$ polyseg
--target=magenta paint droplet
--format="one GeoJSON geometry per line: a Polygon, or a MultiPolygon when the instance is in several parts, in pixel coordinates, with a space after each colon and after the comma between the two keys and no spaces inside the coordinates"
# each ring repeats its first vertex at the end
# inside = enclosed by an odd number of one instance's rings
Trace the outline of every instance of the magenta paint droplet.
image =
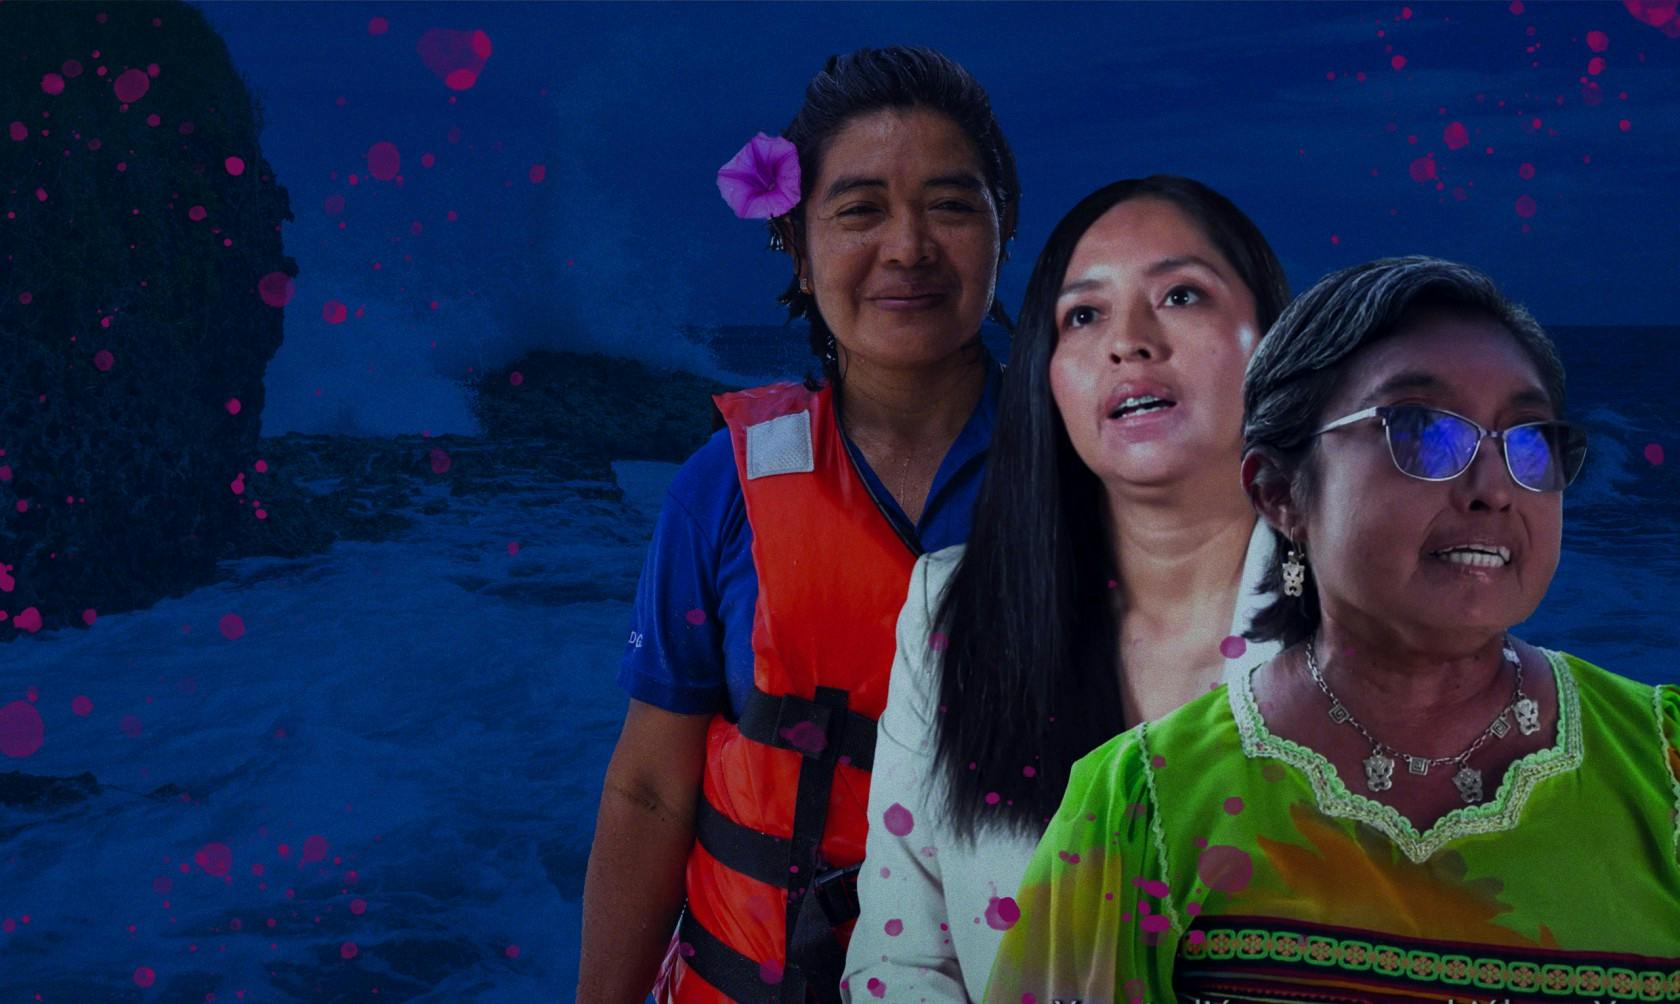
{"type": "Polygon", "coordinates": [[[542,164],[537,164],[530,167],[528,172],[528,176],[531,183],[535,184],[543,182],[546,176],[546,166],[542,164]]]}
{"type": "Polygon", "coordinates": [[[1456,121],[1447,125],[1443,131],[1443,140],[1449,149],[1456,150],[1467,146],[1469,142],[1469,135],[1465,126],[1461,123],[1456,121]]]}
{"type": "Polygon", "coordinates": [[[9,135],[12,140],[21,142],[27,139],[28,135],[28,128],[20,121],[13,121],[9,126],[9,135]]]}
{"type": "Polygon", "coordinates": [[[265,460],[259,458],[254,465],[254,470],[259,473],[266,473],[268,469],[268,466],[265,460]]]}
{"type": "Polygon", "coordinates": [[[985,921],[990,928],[1001,931],[1006,931],[1012,928],[1020,918],[1020,910],[1016,901],[1011,897],[990,897],[985,913],[985,921]]]}
{"type": "Polygon", "coordinates": [[[1431,157],[1418,157],[1410,163],[1408,170],[1411,178],[1416,182],[1421,183],[1436,180],[1437,176],[1435,162],[1431,157]]]}
{"type": "Polygon", "coordinates": [[[190,207],[187,214],[189,218],[195,222],[204,220],[208,214],[202,205],[195,205],[190,207]]]}
{"type": "Polygon", "coordinates": [[[243,495],[246,487],[243,479],[245,475],[241,471],[229,485],[230,491],[236,495],[243,495]]]}
{"type": "Polygon", "coordinates": [[[295,291],[294,283],[291,277],[282,272],[276,271],[265,275],[258,281],[258,292],[263,302],[272,307],[281,308],[289,303],[295,291]]]}
{"type": "Polygon", "coordinates": [[[367,906],[365,900],[358,898],[352,900],[349,906],[349,910],[353,915],[360,916],[366,912],[367,906]]]}
{"type": "Polygon", "coordinates": [[[438,28],[427,31],[418,42],[417,51],[424,65],[450,90],[465,91],[474,85],[492,51],[491,40],[484,31],[465,32],[438,28]]]}
{"type": "Polygon", "coordinates": [[[44,740],[44,722],[35,707],[27,701],[14,701],[4,706],[0,706],[0,753],[8,757],[19,758],[30,756],[40,749],[44,740]]]}
{"type": "Polygon", "coordinates": [[[1644,447],[1643,454],[1646,460],[1653,465],[1661,465],[1664,461],[1664,450],[1661,444],[1652,442],[1644,447]]]}
{"type": "Polygon", "coordinates": [[[338,300],[329,300],[323,305],[322,316],[324,321],[329,325],[336,325],[344,322],[348,316],[348,307],[338,300]]]}
{"type": "Polygon", "coordinates": [[[886,986],[879,978],[871,977],[866,984],[866,988],[872,997],[880,999],[885,997],[886,986]]]}
{"type": "Polygon", "coordinates": [[[1587,33],[1586,40],[1589,49],[1594,52],[1601,53],[1608,49],[1609,41],[1607,34],[1599,30],[1592,30],[1587,33]]]}
{"type": "Polygon", "coordinates": [[[1404,68],[1407,64],[1407,60],[1405,56],[1396,54],[1391,58],[1390,62],[1393,69],[1398,71],[1404,68]]]}
{"type": "Polygon", "coordinates": [[[987,805],[997,805],[1001,800],[1001,796],[998,792],[994,791],[986,794],[984,799],[987,805]]]}
{"type": "Polygon", "coordinates": [[[429,152],[423,154],[420,161],[423,168],[432,168],[435,164],[435,155],[429,152]]]}
{"type": "Polygon", "coordinates": [[[306,864],[325,859],[329,849],[329,842],[321,835],[310,835],[304,842],[301,853],[300,862],[306,864]]]}
{"type": "Polygon", "coordinates": [[[241,402],[236,398],[231,398],[226,401],[224,406],[229,414],[234,415],[239,414],[242,409],[241,402]]]}
{"type": "Polygon", "coordinates": [[[1537,205],[1532,196],[1525,194],[1518,197],[1515,201],[1514,208],[1517,215],[1525,219],[1533,217],[1537,210],[1537,205]]]}
{"type": "Polygon", "coordinates": [[[1211,890],[1230,893],[1237,892],[1249,886],[1253,873],[1253,863],[1249,854],[1239,848],[1227,845],[1212,845],[1202,852],[1197,859],[1196,868],[1199,879],[1211,890]]]}
{"type": "Polygon", "coordinates": [[[96,621],[98,616],[97,611],[93,608],[87,608],[82,613],[82,619],[85,625],[92,626],[96,621]]]}
{"type": "Polygon", "coordinates": [[[225,844],[218,842],[211,842],[198,849],[194,856],[194,861],[205,873],[218,877],[230,874],[233,862],[232,850],[225,844]]]}
{"type": "Polygon", "coordinates": [[[114,356],[109,350],[101,349],[93,355],[93,366],[102,372],[107,372],[114,366],[114,356]]]}
{"type": "Polygon", "coordinates": [[[1159,755],[1152,756],[1151,763],[1152,767],[1159,769],[1166,767],[1166,762],[1165,758],[1159,755]]]}
{"type": "Polygon", "coordinates": [[[1036,995],[1030,992],[1024,992],[1021,997],[1020,1004],[1037,1004],[1037,1000],[1036,995]]]}
{"type": "Polygon", "coordinates": [[[1530,180],[1535,176],[1536,170],[1534,166],[1530,163],[1524,163],[1519,166],[1518,171],[1519,177],[1525,180],[1530,180]]]}
{"type": "Polygon", "coordinates": [[[903,837],[907,835],[913,830],[914,820],[912,813],[901,804],[895,802],[883,812],[883,823],[888,832],[895,836],[903,837]]]}
{"type": "Polygon", "coordinates": [[[1157,933],[1165,931],[1170,924],[1169,918],[1164,914],[1151,914],[1140,919],[1139,926],[1143,931],[1157,933]]]}
{"type": "Polygon", "coordinates": [[[150,77],[141,69],[129,69],[120,74],[114,82],[113,89],[119,101],[129,104],[136,102],[147,94],[150,84],[150,77]]]}
{"type": "Polygon", "coordinates": [[[1523,0],[1513,0],[1508,8],[1511,14],[1520,16],[1526,10],[1523,0]]]}
{"type": "Polygon", "coordinates": [[[887,921],[884,925],[883,929],[885,934],[892,937],[897,937],[903,932],[903,923],[901,919],[894,918],[887,921]]]}
{"type": "Polygon", "coordinates": [[[1233,659],[1240,657],[1246,650],[1246,640],[1239,636],[1232,635],[1225,638],[1220,642],[1219,650],[1224,658],[1233,659]]]}
{"type": "Polygon", "coordinates": [[[93,706],[92,700],[84,695],[81,695],[74,698],[72,702],[72,709],[73,713],[84,718],[91,713],[93,706]]]}
{"type": "Polygon", "coordinates": [[[32,301],[32,293],[28,291],[22,291],[18,297],[18,302],[23,305],[29,305],[32,301]]]}
{"type": "Polygon", "coordinates": [[[240,176],[244,173],[246,166],[245,162],[241,157],[235,156],[230,156],[224,159],[224,167],[228,174],[232,176],[240,176]]]}
{"type": "Polygon", "coordinates": [[[504,949],[504,954],[511,959],[517,959],[521,951],[520,946],[516,944],[510,944],[504,949]]]}
{"type": "Polygon", "coordinates": [[[1234,796],[1225,800],[1223,807],[1225,812],[1232,815],[1236,815],[1242,811],[1244,807],[1244,802],[1242,798],[1234,796]]]}
{"type": "Polygon", "coordinates": [[[520,549],[520,544],[516,541],[510,541],[507,546],[507,551],[510,556],[516,556],[520,549]]]}
{"type": "Polygon", "coordinates": [[[138,738],[142,733],[143,727],[139,717],[132,715],[124,715],[119,723],[119,727],[123,734],[131,738],[138,738]]]}
{"type": "Polygon", "coordinates": [[[762,982],[769,985],[777,985],[781,983],[784,975],[782,962],[772,959],[761,963],[759,967],[759,977],[762,982]]]}
{"type": "Polygon", "coordinates": [[[685,619],[690,625],[697,626],[704,624],[707,618],[705,611],[697,608],[688,610],[685,614],[685,619]]]}
{"type": "Polygon", "coordinates": [[[520,386],[524,383],[524,378],[522,373],[518,371],[514,371],[509,374],[509,383],[513,386],[520,386]]]}
{"type": "Polygon", "coordinates": [[[375,16],[369,20],[367,28],[369,34],[376,36],[383,35],[389,30],[389,21],[384,17],[375,16]]]}
{"type": "MultiPolygon", "coordinates": [[[[12,481],[12,471],[10,465],[0,466],[0,484],[12,481]]],[[[6,577],[4,573],[4,568],[0,568],[0,584],[7,581],[6,577]]],[[[11,591],[9,587],[0,586],[5,591],[11,591]]]]}
{"type": "Polygon", "coordinates": [[[343,196],[339,194],[334,194],[329,196],[324,200],[323,205],[324,212],[328,215],[336,215],[345,209],[345,200],[343,196]]]}
{"type": "Polygon", "coordinates": [[[1191,916],[1197,916],[1202,910],[1201,904],[1194,902],[1190,902],[1185,905],[1185,912],[1191,916]]]}
{"type": "Polygon", "coordinates": [[[140,966],[135,969],[133,973],[133,979],[134,983],[142,988],[148,988],[152,986],[156,979],[156,974],[154,970],[145,966],[140,966]]]}
{"type": "MultiPolygon", "coordinates": [[[[1627,132],[1631,130],[1631,120],[1623,119],[1618,122],[1618,127],[1620,131],[1627,132]]],[[[1680,19],[1676,21],[1680,24],[1680,19]]]]}
{"type": "Polygon", "coordinates": [[[1166,898],[1170,893],[1170,888],[1163,880],[1139,880],[1138,885],[1148,895],[1158,898],[1166,898]]]}
{"type": "Polygon", "coordinates": [[[1589,75],[1597,76],[1603,73],[1606,67],[1606,62],[1604,58],[1595,56],[1588,60],[1587,71],[1589,75]]]}
{"type": "Polygon", "coordinates": [[[55,96],[61,94],[65,88],[64,78],[59,73],[47,73],[41,79],[41,90],[47,94],[55,96]]]}
{"type": "Polygon", "coordinates": [[[386,181],[393,179],[400,170],[400,153],[395,145],[387,141],[381,141],[370,147],[366,154],[369,172],[376,179],[386,181]]]}
{"type": "Polygon", "coordinates": [[[221,634],[229,640],[236,640],[244,635],[246,628],[242,618],[237,613],[226,613],[219,619],[218,626],[221,634]]]}
{"type": "Polygon", "coordinates": [[[1022,775],[1028,778],[1032,778],[1036,776],[1036,768],[1031,765],[1027,765],[1022,768],[1022,775]]]}
{"type": "Polygon", "coordinates": [[[38,187],[35,192],[35,195],[38,201],[45,202],[49,200],[49,194],[44,188],[38,187]]]}
{"type": "Polygon", "coordinates": [[[798,751],[811,756],[819,756],[826,747],[828,740],[822,729],[812,722],[802,721],[780,730],[780,735],[798,751]]]}
{"type": "Polygon", "coordinates": [[[345,942],[340,947],[340,953],[341,957],[347,960],[355,958],[358,954],[358,946],[353,942],[345,942]]]}
{"type": "Polygon", "coordinates": [[[942,632],[935,631],[929,634],[928,644],[930,649],[937,652],[942,652],[946,650],[948,643],[948,637],[942,632]]]}

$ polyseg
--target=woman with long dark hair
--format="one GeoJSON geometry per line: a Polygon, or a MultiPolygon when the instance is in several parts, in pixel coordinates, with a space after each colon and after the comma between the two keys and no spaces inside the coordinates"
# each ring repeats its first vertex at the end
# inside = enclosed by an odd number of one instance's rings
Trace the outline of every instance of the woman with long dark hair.
{"type": "Polygon", "coordinates": [[[894,47],[835,56],[810,82],[802,109],[779,137],[758,136],[718,174],[720,189],[742,217],[769,217],[773,246],[789,253],[793,272],[782,299],[808,326],[824,377],[718,396],[726,427],[686,463],[671,486],[644,569],[620,680],[632,699],[607,775],[585,884],[580,1001],[641,1003],[658,978],[661,1001],[835,1001],[856,902],[876,720],[885,702],[895,622],[916,557],[964,540],[992,429],[1000,371],[979,340],[982,318],[1008,319],[993,294],[1021,195],[1012,156],[981,86],[958,64],[931,50],[894,47]]]}
{"type": "Polygon", "coordinates": [[[869,813],[868,857],[860,881],[861,915],[848,958],[848,991],[854,999],[960,1001],[980,998],[1000,938],[1015,918],[1014,892],[1048,819],[1060,803],[1073,762],[1137,721],[1160,716],[1218,684],[1234,658],[1247,664],[1270,653],[1241,639],[1262,599],[1257,588],[1274,546],[1240,486],[1241,388],[1246,361],[1289,297],[1283,270],[1257,227],[1226,198],[1190,178],[1155,176],[1113,183],[1082,200],[1055,228],[1033,270],[1004,381],[997,431],[968,546],[926,556],[917,563],[900,621],[889,702],[880,724],[869,813]]]}

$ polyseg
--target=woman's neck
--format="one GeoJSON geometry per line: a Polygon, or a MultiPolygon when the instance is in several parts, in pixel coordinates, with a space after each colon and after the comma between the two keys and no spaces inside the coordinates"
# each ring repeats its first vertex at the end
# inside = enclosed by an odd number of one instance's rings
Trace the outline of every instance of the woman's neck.
{"type": "Polygon", "coordinates": [[[848,435],[868,454],[877,451],[896,453],[919,450],[931,443],[949,446],[972,414],[984,390],[986,378],[985,351],[977,339],[951,355],[925,366],[886,368],[840,346],[839,367],[842,377],[838,387],[840,409],[848,435]]]}
{"type": "Polygon", "coordinates": [[[1115,540],[1119,596],[1127,616],[1164,627],[1183,625],[1203,630],[1212,616],[1218,619],[1217,628],[1223,635],[1236,589],[1240,587],[1247,552],[1257,517],[1233,474],[1223,490],[1211,484],[1199,484],[1149,500],[1109,497],[1110,539],[1115,540]]]}

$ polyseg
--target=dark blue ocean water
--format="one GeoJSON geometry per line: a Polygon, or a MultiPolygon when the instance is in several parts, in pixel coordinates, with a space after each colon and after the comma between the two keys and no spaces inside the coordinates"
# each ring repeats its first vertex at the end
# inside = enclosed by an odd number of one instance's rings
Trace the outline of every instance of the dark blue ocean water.
{"type": "MultiPolygon", "coordinates": [[[[106,789],[97,797],[54,810],[0,809],[0,1001],[220,1001],[545,1001],[570,999],[577,974],[581,889],[602,777],[626,704],[613,681],[646,542],[672,465],[628,459],[614,466],[616,484],[516,482],[503,495],[439,499],[440,487],[407,503],[415,527],[385,543],[341,542],[320,556],[227,562],[221,582],[140,612],[100,617],[89,630],[25,638],[4,648],[0,706],[33,693],[47,736],[39,752],[0,767],[61,776],[91,771],[106,789]],[[245,635],[229,640],[216,627],[230,611],[244,618],[245,635]],[[71,709],[79,695],[93,704],[85,716],[71,709]]],[[[1561,329],[1555,332],[1570,371],[1571,413],[1594,430],[1588,468],[1567,498],[1564,556],[1546,602],[1518,634],[1644,681],[1680,681],[1680,634],[1670,613],[1680,593],[1680,407],[1674,329],[1561,329]],[[1650,443],[1666,446],[1666,464],[1644,458],[1650,443]]],[[[709,339],[720,367],[757,380],[804,371],[803,338],[792,329],[730,329],[709,339]]]]}

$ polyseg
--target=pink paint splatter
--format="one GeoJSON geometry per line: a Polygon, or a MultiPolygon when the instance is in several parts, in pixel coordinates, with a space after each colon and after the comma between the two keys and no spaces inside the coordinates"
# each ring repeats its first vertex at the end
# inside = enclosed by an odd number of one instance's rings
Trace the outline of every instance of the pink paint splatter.
{"type": "Polygon", "coordinates": [[[342,212],[345,207],[345,200],[343,196],[336,193],[327,197],[323,203],[323,209],[326,214],[330,216],[342,212]]]}
{"type": "Polygon", "coordinates": [[[1223,657],[1230,659],[1239,658],[1246,650],[1246,640],[1239,636],[1231,635],[1223,639],[1220,644],[1219,649],[1223,657]]]}
{"type": "Polygon", "coordinates": [[[235,156],[228,156],[224,161],[224,167],[228,174],[235,177],[243,175],[246,168],[245,162],[241,157],[235,156]]]}
{"type": "Polygon", "coordinates": [[[1414,182],[1423,183],[1438,179],[1435,161],[1428,156],[1417,158],[1411,162],[1408,169],[1410,176],[1414,182]]]}
{"type": "Polygon", "coordinates": [[[1518,172],[1519,177],[1525,180],[1530,180],[1536,175],[1536,170],[1533,164],[1529,163],[1524,163],[1519,166],[1518,172]]]}
{"type": "Polygon", "coordinates": [[[1140,919],[1139,926],[1145,932],[1159,933],[1165,931],[1170,924],[1169,918],[1164,914],[1151,914],[1140,919]]]}
{"type": "Polygon", "coordinates": [[[429,465],[432,473],[441,475],[449,471],[452,463],[450,456],[446,451],[440,448],[432,448],[428,455],[429,465]]]}
{"type": "Polygon", "coordinates": [[[780,735],[793,747],[806,755],[819,756],[827,745],[827,737],[821,728],[809,721],[802,721],[781,730],[780,735]]]}
{"type": "Polygon", "coordinates": [[[323,304],[322,315],[324,322],[331,326],[343,323],[348,318],[348,309],[346,305],[334,299],[330,299],[323,304]]]}
{"type": "Polygon", "coordinates": [[[225,402],[224,407],[230,415],[238,415],[242,409],[242,405],[238,398],[230,398],[225,402]]]}
{"type": "Polygon", "coordinates": [[[91,626],[96,622],[98,615],[96,609],[92,608],[86,608],[82,613],[82,619],[85,625],[91,626]]]}
{"type": "Polygon", "coordinates": [[[38,609],[32,606],[18,613],[13,619],[13,624],[19,629],[33,634],[39,631],[42,625],[42,620],[38,609]]]}
{"type": "Polygon", "coordinates": [[[1598,30],[1590,30],[1586,36],[1586,42],[1590,50],[1596,53],[1601,53],[1607,51],[1609,44],[1609,39],[1605,32],[1598,30]]]}
{"type": "Polygon", "coordinates": [[[1664,450],[1661,444],[1653,442],[1645,446],[1643,453],[1645,459],[1653,465],[1661,465],[1664,461],[1664,450]]]}
{"type": "Polygon", "coordinates": [[[367,906],[365,900],[358,898],[352,900],[349,906],[349,910],[353,915],[360,916],[366,912],[367,906]]]}
{"type": "Polygon", "coordinates": [[[119,727],[123,734],[131,738],[138,738],[142,733],[143,727],[139,717],[132,715],[124,715],[119,723],[119,727]]]}
{"type": "Polygon", "coordinates": [[[26,140],[28,136],[28,128],[20,121],[13,121],[9,126],[9,135],[12,140],[20,142],[26,140]]]}
{"type": "Polygon", "coordinates": [[[282,308],[289,303],[295,293],[295,286],[291,277],[282,272],[276,271],[264,275],[258,282],[258,293],[265,304],[275,308],[282,308]]]}
{"type": "Polygon", "coordinates": [[[374,178],[384,181],[392,180],[398,173],[400,168],[400,153],[395,145],[387,141],[381,141],[370,147],[366,154],[369,172],[374,178]]]}
{"type": "Polygon", "coordinates": [[[524,378],[522,373],[518,371],[514,371],[509,374],[509,383],[513,386],[520,386],[524,383],[524,378]]]}
{"type": "Polygon", "coordinates": [[[783,965],[779,960],[770,959],[762,962],[759,967],[759,977],[762,982],[769,985],[777,985],[781,983],[784,975],[783,965]]]}
{"type": "Polygon", "coordinates": [[[546,176],[546,166],[542,164],[536,164],[531,166],[528,172],[528,176],[531,183],[536,184],[543,182],[546,176]]]}
{"type": "Polygon", "coordinates": [[[1520,16],[1525,10],[1525,6],[1522,0],[1512,0],[1508,9],[1512,15],[1520,16]]]}
{"type": "Polygon", "coordinates": [[[1006,931],[1012,928],[1020,918],[1020,909],[1016,901],[1011,897],[994,897],[989,898],[985,914],[985,921],[992,930],[1006,931]]]}
{"type": "Polygon", "coordinates": [[[1537,211],[1536,201],[1529,195],[1525,194],[1518,197],[1515,201],[1514,208],[1517,215],[1525,219],[1533,217],[1537,211]]]}
{"type": "Polygon", "coordinates": [[[504,949],[504,954],[511,959],[517,959],[521,951],[520,946],[516,944],[510,944],[504,949]]]}
{"type": "Polygon", "coordinates": [[[704,624],[707,618],[705,611],[698,608],[694,608],[687,611],[684,616],[687,623],[694,626],[698,626],[704,624]]]}
{"type": "Polygon", "coordinates": [[[879,978],[871,977],[866,984],[866,988],[872,997],[878,999],[885,998],[886,986],[879,978]]]}
{"type": "Polygon", "coordinates": [[[111,370],[114,364],[114,356],[109,350],[101,349],[94,354],[93,359],[93,364],[95,368],[102,372],[107,372],[111,370]]]}
{"type": "Polygon", "coordinates": [[[1211,890],[1230,893],[1237,892],[1247,887],[1252,879],[1253,863],[1248,853],[1238,848],[1227,845],[1215,845],[1209,847],[1199,855],[1196,865],[1198,877],[1211,890]]]}
{"type": "Polygon", "coordinates": [[[229,640],[236,640],[244,635],[246,628],[241,616],[235,613],[226,613],[219,619],[218,626],[220,633],[229,640]]]}
{"type": "Polygon", "coordinates": [[[134,104],[147,94],[150,84],[150,78],[143,70],[131,68],[120,74],[114,82],[113,89],[118,100],[126,104],[134,104]]]}
{"type": "Polygon", "coordinates": [[[347,941],[340,946],[340,954],[342,958],[347,960],[353,959],[357,956],[359,951],[357,945],[353,942],[347,941]]]}
{"type": "Polygon", "coordinates": [[[39,202],[46,202],[50,198],[48,193],[43,187],[38,187],[35,192],[35,196],[39,202]]]}
{"type": "Polygon", "coordinates": [[[934,631],[929,636],[928,645],[931,650],[938,652],[942,652],[946,650],[948,643],[948,637],[942,632],[934,631]]]}
{"type": "Polygon", "coordinates": [[[1469,145],[1469,135],[1465,126],[1461,123],[1455,121],[1446,126],[1443,132],[1443,140],[1449,149],[1457,150],[1469,145]]]}
{"type": "Polygon", "coordinates": [[[1631,122],[1627,119],[1623,119],[1618,122],[1618,129],[1623,132],[1627,132],[1631,130],[1631,122]]]}
{"type": "Polygon", "coordinates": [[[463,91],[473,87],[492,52],[491,40],[483,30],[469,32],[435,28],[426,32],[417,43],[417,51],[424,65],[451,90],[463,91]]]}
{"type": "Polygon", "coordinates": [[[369,20],[367,28],[369,34],[375,36],[383,35],[389,30],[389,22],[385,17],[377,16],[369,20]]]}
{"type": "Polygon", "coordinates": [[[206,844],[195,852],[194,861],[204,872],[216,877],[226,876],[230,873],[233,861],[232,851],[227,845],[219,842],[212,842],[206,844]]]}
{"type": "Polygon", "coordinates": [[[29,701],[14,701],[0,708],[0,754],[14,758],[28,757],[40,749],[44,741],[44,723],[39,713],[29,701]]]}
{"type": "Polygon", "coordinates": [[[145,966],[140,966],[135,969],[132,977],[135,984],[142,988],[148,988],[152,986],[156,979],[156,974],[154,970],[145,966]]]}
{"type": "Polygon", "coordinates": [[[1022,769],[1022,775],[1028,778],[1032,778],[1036,776],[1036,768],[1031,765],[1025,765],[1022,769]]]}
{"type": "Polygon", "coordinates": [[[1399,71],[1407,65],[1407,60],[1405,56],[1396,54],[1390,60],[1391,66],[1395,71],[1399,71]]]}
{"type": "Polygon", "coordinates": [[[83,717],[89,716],[93,709],[93,704],[90,698],[84,695],[79,695],[72,700],[72,712],[78,716],[83,717]]]}
{"type": "Polygon", "coordinates": [[[897,937],[903,932],[903,923],[901,919],[894,918],[888,920],[883,927],[884,933],[891,937],[897,937]]]}
{"type": "Polygon", "coordinates": [[[1601,75],[1607,67],[1606,60],[1602,57],[1595,56],[1588,60],[1587,70],[1588,74],[1594,76],[1601,75]]]}
{"type": "Polygon", "coordinates": [[[507,546],[507,551],[510,556],[516,556],[520,549],[520,545],[518,541],[510,541],[507,546]]]}
{"type": "MultiPolygon", "coordinates": [[[[0,483],[6,483],[11,481],[13,475],[10,465],[0,466],[0,483]]],[[[3,573],[4,569],[0,567],[0,582],[5,582],[5,577],[3,573]]],[[[4,591],[11,591],[7,587],[4,591]]]]}
{"type": "Polygon", "coordinates": [[[1137,885],[1147,894],[1156,898],[1166,898],[1170,893],[1170,888],[1164,881],[1151,879],[1137,881],[1137,885]]]}
{"type": "Polygon", "coordinates": [[[888,832],[896,836],[902,837],[907,835],[913,830],[914,822],[912,813],[901,804],[895,803],[886,809],[883,815],[883,823],[888,832]]]}
{"type": "Polygon", "coordinates": [[[429,152],[423,154],[420,161],[423,168],[430,168],[434,166],[436,159],[434,154],[429,152]]]}
{"type": "Polygon", "coordinates": [[[202,205],[195,205],[190,207],[187,214],[190,219],[196,222],[204,220],[208,214],[202,205]]]}
{"type": "Polygon", "coordinates": [[[32,293],[28,291],[22,291],[18,297],[18,302],[23,305],[29,305],[32,301],[32,293]]]}
{"type": "Polygon", "coordinates": [[[268,470],[268,466],[265,460],[261,459],[258,459],[253,466],[255,471],[259,473],[266,473],[268,470]]]}
{"type": "Polygon", "coordinates": [[[41,85],[41,90],[49,95],[55,96],[61,94],[65,88],[64,78],[59,73],[48,73],[42,76],[41,85]]]}
{"type": "Polygon", "coordinates": [[[235,478],[229,485],[230,491],[236,495],[243,495],[246,489],[243,471],[235,476],[235,478]]]}
{"type": "Polygon", "coordinates": [[[1239,814],[1244,809],[1244,800],[1240,797],[1234,796],[1225,800],[1223,804],[1224,811],[1228,814],[1233,815],[1239,814]]]}
{"type": "Polygon", "coordinates": [[[306,864],[325,859],[329,848],[329,842],[321,835],[310,835],[304,842],[301,853],[300,864],[306,864]]]}
{"type": "Polygon", "coordinates": [[[984,798],[987,805],[994,806],[1001,802],[1001,796],[997,791],[987,792],[984,798]]]}

